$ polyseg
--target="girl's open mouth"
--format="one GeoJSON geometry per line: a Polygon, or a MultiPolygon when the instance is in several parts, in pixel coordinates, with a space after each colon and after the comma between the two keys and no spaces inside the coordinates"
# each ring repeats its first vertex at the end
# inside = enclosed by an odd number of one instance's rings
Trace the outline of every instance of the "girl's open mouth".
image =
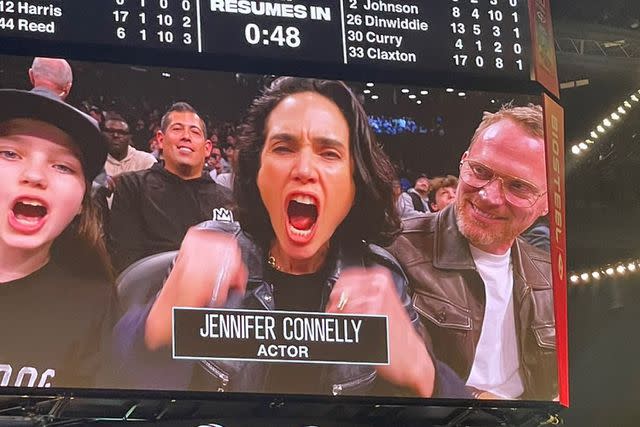
{"type": "Polygon", "coordinates": [[[9,215],[9,222],[12,227],[18,231],[25,233],[35,233],[43,226],[48,213],[48,209],[42,202],[31,199],[21,199],[15,203],[9,215]]]}

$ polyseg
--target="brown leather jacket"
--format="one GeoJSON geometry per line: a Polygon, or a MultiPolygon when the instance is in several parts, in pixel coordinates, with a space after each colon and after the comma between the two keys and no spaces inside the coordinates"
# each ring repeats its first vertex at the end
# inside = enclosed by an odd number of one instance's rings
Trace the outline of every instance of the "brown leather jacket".
{"type": "MultiPolygon", "coordinates": [[[[422,215],[403,221],[403,233],[388,249],[398,260],[406,273],[412,293],[412,301],[428,333],[428,339],[437,358],[450,366],[464,381],[469,376],[483,323],[485,295],[483,282],[475,266],[467,241],[457,228],[454,205],[450,206],[439,213],[422,215]]],[[[552,400],[557,394],[557,366],[550,258],[549,254],[530,245],[518,237],[511,250],[514,275],[514,307],[519,346],[520,368],[525,390],[521,398],[532,400],[552,400]]]]}

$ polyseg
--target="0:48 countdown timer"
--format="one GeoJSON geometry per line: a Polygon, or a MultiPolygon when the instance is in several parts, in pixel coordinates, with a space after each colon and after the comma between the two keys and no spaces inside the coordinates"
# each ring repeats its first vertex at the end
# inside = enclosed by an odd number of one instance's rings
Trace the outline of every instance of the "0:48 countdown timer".
{"type": "Polygon", "coordinates": [[[296,26],[285,27],[281,25],[277,25],[271,29],[261,28],[256,23],[250,23],[246,25],[244,33],[246,41],[250,44],[255,45],[262,44],[267,46],[272,44],[283,47],[298,48],[301,44],[300,31],[296,26]]]}

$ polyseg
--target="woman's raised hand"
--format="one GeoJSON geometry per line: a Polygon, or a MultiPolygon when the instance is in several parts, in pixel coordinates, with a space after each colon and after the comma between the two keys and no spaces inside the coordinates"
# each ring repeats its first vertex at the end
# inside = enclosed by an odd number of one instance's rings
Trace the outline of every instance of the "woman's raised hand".
{"type": "Polygon", "coordinates": [[[352,268],[344,271],[334,286],[326,310],[327,312],[357,314],[384,315],[388,317],[388,332],[390,365],[377,366],[378,373],[388,381],[394,384],[412,389],[418,396],[429,397],[433,392],[435,373],[434,365],[422,339],[414,328],[408,315],[400,300],[390,272],[386,269],[381,267],[374,268],[352,268]]]}
{"type": "Polygon", "coordinates": [[[175,264],[147,318],[145,332],[145,342],[148,348],[153,350],[171,343],[172,307],[224,307],[230,292],[245,293],[248,274],[242,259],[241,252],[235,237],[229,234],[210,230],[190,228],[181,245],[175,264]]]}

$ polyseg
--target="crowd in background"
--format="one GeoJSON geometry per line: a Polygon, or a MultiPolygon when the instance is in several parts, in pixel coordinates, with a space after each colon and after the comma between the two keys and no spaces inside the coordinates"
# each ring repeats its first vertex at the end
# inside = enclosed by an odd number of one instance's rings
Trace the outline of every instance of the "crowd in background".
{"type": "MultiPolygon", "coordinates": [[[[96,179],[94,186],[109,194],[113,188],[113,177],[121,173],[150,168],[157,162],[162,167],[164,162],[162,146],[159,139],[163,114],[170,105],[157,94],[148,94],[140,97],[126,91],[121,93],[93,95],[85,92],[75,99],[76,106],[94,119],[109,142],[110,149],[105,166],[105,172],[96,179]]],[[[396,164],[397,179],[394,186],[397,210],[401,218],[408,218],[419,214],[440,211],[455,199],[458,179],[445,168],[435,172],[433,158],[430,163],[404,170],[403,164],[396,164]]],[[[208,174],[214,182],[231,189],[233,185],[233,165],[236,159],[239,130],[243,117],[239,117],[235,120],[219,119],[215,111],[207,109],[198,109],[198,116],[203,120],[207,138],[213,146],[204,164],[203,174],[208,174]]],[[[424,134],[445,135],[444,118],[439,115],[435,118],[433,125],[428,128],[408,115],[393,117],[377,113],[368,115],[368,123],[372,130],[384,140],[385,135],[424,134]]],[[[36,87],[43,84],[54,92],[64,90],[63,101],[70,93],[73,80],[72,72],[66,60],[42,58],[35,61],[31,69],[49,78],[36,82],[30,70],[30,81],[36,87]]],[[[107,204],[111,207],[111,198],[107,204]]]]}

